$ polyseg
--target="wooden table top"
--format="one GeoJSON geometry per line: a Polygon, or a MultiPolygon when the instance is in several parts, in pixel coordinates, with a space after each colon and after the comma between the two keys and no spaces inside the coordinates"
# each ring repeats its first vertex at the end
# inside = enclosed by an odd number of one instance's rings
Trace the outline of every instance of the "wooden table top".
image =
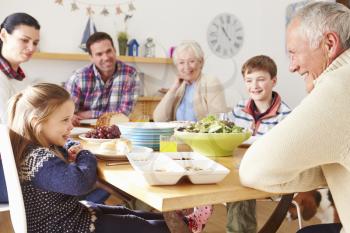
{"type": "Polygon", "coordinates": [[[201,205],[253,199],[265,198],[273,195],[272,194],[245,187],[240,184],[237,166],[243,155],[246,149],[242,148],[238,148],[235,152],[234,156],[216,158],[214,160],[220,163],[230,169],[230,173],[226,176],[224,180],[216,184],[195,185],[185,180],[176,185],[160,186],[151,186],[144,180],[142,175],[133,170],[130,164],[124,165],[107,166],[105,161],[100,160],[98,166],[99,178],[128,194],[136,198],[141,200],[156,209],[162,212],[188,208],[201,205]]]}

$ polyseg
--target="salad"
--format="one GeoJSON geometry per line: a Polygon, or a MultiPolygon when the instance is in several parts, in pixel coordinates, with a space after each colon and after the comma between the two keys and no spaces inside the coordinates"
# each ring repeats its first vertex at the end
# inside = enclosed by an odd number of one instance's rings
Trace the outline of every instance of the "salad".
{"type": "Polygon", "coordinates": [[[199,133],[242,133],[244,130],[244,128],[235,125],[233,122],[221,120],[219,120],[214,116],[210,115],[197,122],[193,123],[192,123],[184,127],[182,127],[178,128],[178,131],[184,132],[199,133]]]}

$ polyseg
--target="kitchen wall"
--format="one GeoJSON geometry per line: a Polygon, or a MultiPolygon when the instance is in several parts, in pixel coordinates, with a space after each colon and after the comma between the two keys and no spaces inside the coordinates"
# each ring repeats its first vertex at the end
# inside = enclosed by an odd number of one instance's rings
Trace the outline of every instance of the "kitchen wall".
{"type": "MultiPolygon", "coordinates": [[[[218,0],[214,1],[192,0],[134,0],[135,12],[128,24],[128,34],[142,43],[148,37],[155,38],[157,49],[155,54],[159,57],[166,57],[170,46],[175,45],[181,41],[190,39],[198,41],[202,46],[206,54],[204,72],[219,77],[225,87],[225,92],[229,105],[233,106],[240,98],[247,96],[243,84],[240,69],[245,60],[254,55],[263,54],[271,56],[276,62],[278,66],[278,80],[277,91],[281,94],[284,101],[292,107],[296,106],[305,95],[304,86],[302,79],[288,71],[288,59],[285,49],[285,35],[286,7],[290,4],[298,1],[288,0],[240,0],[218,0]],[[206,39],[207,28],[211,20],[218,14],[224,12],[235,14],[244,26],[244,43],[242,49],[231,59],[222,59],[216,56],[210,51],[206,39]]],[[[40,51],[47,52],[73,53],[82,52],[78,47],[88,18],[85,9],[71,12],[70,7],[71,0],[63,0],[64,6],[56,5],[53,0],[0,0],[0,22],[10,13],[21,11],[27,12],[37,18],[42,27],[41,34],[40,51]]],[[[72,71],[82,66],[88,62],[82,62],[51,60],[38,60],[34,59],[22,65],[31,80],[42,80],[59,83],[64,81],[71,75],[72,71]]],[[[174,79],[175,71],[172,65],[142,64],[132,64],[145,74],[146,95],[152,95],[157,94],[157,90],[162,87],[169,87],[174,79]]],[[[93,17],[98,30],[107,32],[115,39],[118,31],[124,30],[123,16],[112,15],[106,17],[98,14],[93,17]]],[[[115,4],[113,0],[86,0],[83,2],[115,4]]]]}

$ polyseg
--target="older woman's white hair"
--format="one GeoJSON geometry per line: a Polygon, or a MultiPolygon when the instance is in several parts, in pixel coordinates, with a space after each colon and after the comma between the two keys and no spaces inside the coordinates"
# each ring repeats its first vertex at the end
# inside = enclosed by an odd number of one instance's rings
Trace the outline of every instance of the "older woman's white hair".
{"type": "Polygon", "coordinates": [[[196,59],[200,60],[203,64],[204,59],[204,55],[203,51],[201,47],[197,42],[193,41],[184,41],[181,43],[175,48],[173,56],[173,60],[174,64],[177,64],[178,58],[181,53],[185,51],[192,51],[196,59]]]}
{"type": "Polygon", "coordinates": [[[350,48],[350,9],[343,5],[339,3],[325,2],[315,2],[317,3],[312,3],[299,10],[294,17],[300,20],[300,32],[309,40],[311,48],[317,48],[321,41],[325,32],[333,32],[337,33],[340,38],[342,46],[346,49],[350,48]]]}

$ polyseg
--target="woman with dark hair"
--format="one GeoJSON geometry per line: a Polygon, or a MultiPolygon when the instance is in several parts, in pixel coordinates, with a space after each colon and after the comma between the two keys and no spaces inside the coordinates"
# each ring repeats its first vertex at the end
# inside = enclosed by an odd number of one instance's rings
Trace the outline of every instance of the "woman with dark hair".
{"type": "MultiPolygon", "coordinates": [[[[7,120],[6,106],[9,99],[20,90],[21,82],[25,77],[24,71],[20,68],[20,64],[29,60],[35,52],[39,42],[39,34],[40,26],[37,20],[31,16],[25,13],[15,13],[6,17],[0,26],[0,123],[5,124],[7,120]]],[[[8,201],[1,160],[0,161],[0,203],[7,203],[8,201]]]]}

